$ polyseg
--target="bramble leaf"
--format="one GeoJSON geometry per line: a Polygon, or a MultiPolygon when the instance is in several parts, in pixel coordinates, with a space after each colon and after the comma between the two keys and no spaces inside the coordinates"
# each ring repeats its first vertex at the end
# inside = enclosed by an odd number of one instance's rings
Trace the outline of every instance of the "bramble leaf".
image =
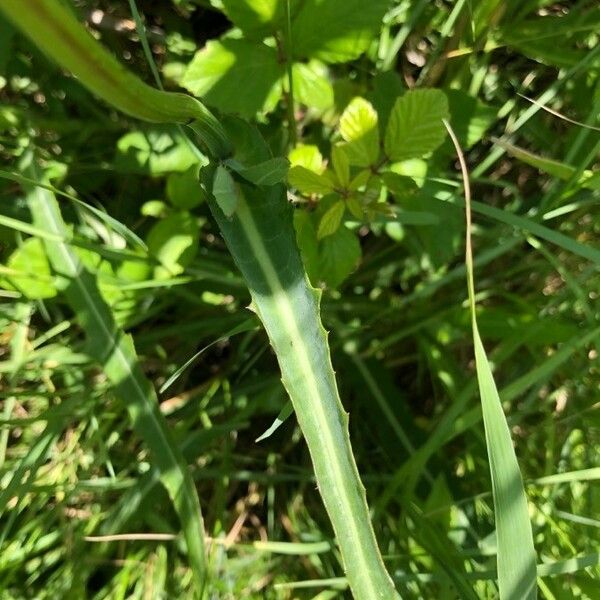
{"type": "Polygon", "coordinates": [[[401,161],[413,158],[419,158],[433,151],[442,144],[446,136],[446,130],[443,124],[443,119],[447,119],[449,115],[448,101],[444,93],[435,89],[419,89],[408,92],[396,100],[390,116],[385,136],[385,150],[388,157],[395,161],[401,161]]]}
{"type": "Polygon", "coordinates": [[[339,127],[340,134],[347,143],[345,147],[348,158],[352,165],[365,167],[375,163],[379,155],[379,143],[378,116],[372,105],[361,97],[355,97],[346,108],[340,118],[339,127]]]}

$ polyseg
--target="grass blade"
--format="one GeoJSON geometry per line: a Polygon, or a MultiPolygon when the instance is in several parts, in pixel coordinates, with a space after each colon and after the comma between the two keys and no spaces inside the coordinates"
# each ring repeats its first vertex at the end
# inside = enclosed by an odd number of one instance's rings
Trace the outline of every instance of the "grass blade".
{"type": "MultiPolygon", "coordinates": [[[[186,540],[189,559],[201,597],[206,581],[206,571],[204,541],[204,527],[196,490],[186,464],[159,410],[156,394],[151,384],[144,375],[139,364],[131,336],[126,335],[116,325],[110,309],[101,296],[95,279],[85,268],[74,251],[65,243],[45,240],[45,246],[51,266],[64,285],[64,294],[85,332],[88,343],[88,352],[102,367],[116,394],[128,411],[135,430],[149,448],[160,474],[160,480],[168,492],[181,522],[186,540]]],[[[41,187],[27,188],[29,205],[36,227],[44,228],[47,232],[64,238],[67,230],[54,194],[41,187]]],[[[36,167],[30,166],[34,180],[36,167]]]]}
{"type": "Polygon", "coordinates": [[[536,556],[524,485],[507,423],[487,355],[481,339],[477,325],[471,239],[471,200],[466,163],[455,134],[449,124],[444,121],[457,151],[464,181],[466,216],[466,261],[468,294],[471,317],[477,376],[481,400],[487,449],[491,475],[497,538],[497,561],[498,583],[501,600],[533,600],[537,597],[536,570],[536,556]]]}

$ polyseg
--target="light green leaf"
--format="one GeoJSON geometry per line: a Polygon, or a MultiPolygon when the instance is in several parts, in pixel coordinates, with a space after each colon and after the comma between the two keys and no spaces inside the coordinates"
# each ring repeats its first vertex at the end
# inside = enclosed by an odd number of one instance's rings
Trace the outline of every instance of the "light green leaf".
{"type": "Polygon", "coordinates": [[[285,180],[289,169],[289,161],[281,157],[276,157],[252,166],[239,168],[240,167],[231,165],[231,168],[248,181],[257,185],[274,185],[285,180]]]}
{"type": "Polygon", "coordinates": [[[327,62],[344,62],[356,58],[368,48],[373,39],[374,34],[380,29],[384,14],[389,7],[389,0],[370,0],[366,3],[362,0],[306,0],[292,24],[293,54],[299,58],[319,58],[327,62]]]}
{"type": "Polygon", "coordinates": [[[167,179],[166,192],[167,197],[173,206],[181,209],[188,210],[194,208],[206,200],[199,185],[199,181],[198,177],[200,164],[195,164],[182,173],[174,173],[169,175],[167,179]]]}
{"type": "Polygon", "coordinates": [[[331,192],[334,188],[333,182],[329,178],[324,175],[316,173],[301,166],[294,166],[289,170],[288,177],[288,182],[290,186],[294,187],[304,194],[319,194],[323,195],[331,192]]]}
{"type": "Polygon", "coordinates": [[[159,260],[164,268],[158,267],[155,275],[157,279],[167,278],[181,274],[197,253],[197,245],[199,234],[199,228],[196,220],[189,212],[181,212],[173,213],[154,225],[148,235],[147,242],[149,253],[159,260]]]}
{"type": "Polygon", "coordinates": [[[293,406],[289,400],[288,400],[275,419],[269,428],[254,441],[257,443],[264,440],[271,436],[289,417],[293,412],[293,406]]]}
{"type": "Polygon", "coordinates": [[[170,128],[157,126],[151,129],[130,132],[118,140],[115,161],[115,166],[120,170],[157,176],[172,172],[182,172],[198,162],[198,158],[190,149],[188,145],[178,133],[174,133],[170,128]]]}
{"type": "MultiPolygon", "coordinates": [[[[538,155],[508,142],[497,138],[492,138],[493,142],[506,150],[510,155],[527,164],[545,173],[562,180],[569,180],[577,174],[578,170],[572,165],[538,155]]],[[[590,170],[584,172],[579,183],[584,187],[590,189],[598,189],[597,174],[595,177],[590,170]]]]}
{"type": "Polygon", "coordinates": [[[57,295],[57,290],[42,241],[36,238],[29,238],[20,245],[10,256],[7,262],[8,272],[4,286],[9,289],[16,289],[29,299],[42,299],[51,298],[57,295]]]}
{"type": "Polygon", "coordinates": [[[346,145],[341,144],[337,144],[332,147],[331,157],[333,168],[339,184],[343,188],[347,188],[350,183],[350,165],[346,149],[346,145]]]}
{"type": "Polygon", "coordinates": [[[347,229],[345,226],[340,226],[335,233],[321,240],[319,249],[320,277],[328,286],[335,288],[339,286],[357,266],[361,256],[361,248],[356,234],[347,229]]]}
{"type": "MultiPolygon", "coordinates": [[[[246,37],[256,39],[262,39],[268,35],[273,33],[284,26],[285,10],[285,0],[222,0],[223,9],[228,18],[238,27],[243,30],[246,37]]],[[[290,12],[294,13],[299,0],[290,0],[290,12]]]]}
{"type": "Polygon", "coordinates": [[[311,145],[299,144],[289,152],[288,158],[292,166],[301,166],[309,170],[319,174],[324,170],[323,159],[321,153],[316,145],[311,145]]]}
{"type": "Polygon", "coordinates": [[[501,600],[532,600],[536,598],[536,558],[524,487],[511,437],[485,350],[483,346],[473,311],[473,333],[477,374],[480,392],[492,482],[498,549],[498,581],[501,600]]]}
{"type": "Polygon", "coordinates": [[[201,97],[224,112],[237,113],[250,119],[258,112],[271,110],[276,105],[281,93],[281,87],[278,83],[284,74],[284,68],[278,60],[276,50],[263,44],[237,39],[225,39],[218,41],[211,41],[195,55],[184,74],[181,85],[193,94],[201,97]]]}
{"type": "MultiPolygon", "coordinates": [[[[477,98],[470,95],[462,90],[451,89],[445,91],[448,98],[450,112],[451,116],[452,126],[463,149],[468,149],[481,140],[487,131],[497,118],[497,109],[487,105],[477,98]]],[[[448,150],[453,151],[450,141],[448,143],[448,150]]]]}
{"type": "Polygon", "coordinates": [[[229,172],[226,167],[219,165],[216,170],[214,178],[212,192],[220,208],[227,217],[231,217],[235,211],[242,192],[237,184],[229,172]]]}
{"type": "Polygon", "coordinates": [[[412,158],[419,158],[431,152],[441,145],[446,136],[446,130],[443,124],[443,119],[447,119],[449,115],[448,101],[443,92],[435,89],[418,89],[407,93],[397,99],[390,115],[385,137],[385,150],[388,157],[395,161],[401,161],[412,158]]]}
{"type": "MultiPolygon", "coordinates": [[[[292,75],[293,79],[295,100],[311,108],[324,111],[332,107],[334,103],[334,94],[329,75],[325,66],[318,61],[311,61],[308,63],[294,63],[292,69],[292,75]]],[[[287,77],[283,81],[287,83],[287,77]]]]}
{"type": "MultiPolygon", "coordinates": [[[[151,384],[145,377],[139,363],[132,338],[117,327],[110,309],[103,300],[94,278],[86,269],[73,249],[64,242],[47,242],[45,246],[53,269],[71,283],[65,289],[65,296],[85,333],[89,355],[100,364],[122,405],[128,412],[136,434],[140,436],[150,450],[162,484],[168,492],[180,521],[185,536],[188,553],[198,590],[202,590],[205,584],[206,568],[204,541],[204,526],[194,483],[172,433],[159,409],[156,394],[151,384]]],[[[49,191],[39,188],[28,190],[28,202],[36,225],[47,229],[49,233],[65,238],[68,231],[55,198],[49,191]]]]}
{"type": "Polygon", "coordinates": [[[372,105],[361,97],[355,97],[340,116],[339,130],[342,137],[347,143],[346,150],[351,165],[366,167],[375,163],[379,156],[379,143],[378,116],[372,105]]]}
{"type": "Polygon", "coordinates": [[[333,204],[323,215],[320,220],[316,238],[320,240],[335,233],[340,227],[345,210],[345,203],[340,199],[333,204]]]}
{"type": "Polygon", "coordinates": [[[143,216],[158,218],[164,217],[168,212],[168,207],[166,203],[161,200],[149,200],[142,205],[140,212],[143,216]]]}

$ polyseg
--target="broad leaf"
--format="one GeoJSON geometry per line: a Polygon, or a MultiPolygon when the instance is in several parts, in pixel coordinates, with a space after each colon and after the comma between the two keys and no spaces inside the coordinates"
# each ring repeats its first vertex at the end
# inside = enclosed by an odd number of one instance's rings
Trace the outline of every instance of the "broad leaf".
{"type": "Polygon", "coordinates": [[[379,154],[379,143],[378,116],[372,105],[362,98],[358,97],[352,100],[340,117],[339,130],[342,137],[347,143],[345,147],[348,158],[352,165],[365,167],[373,164],[377,161],[379,154]]]}
{"type": "Polygon", "coordinates": [[[347,229],[345,226],[340,226],[336,232],[320,241],[319,253],[320,259],[320,278],[330,287],[335,288],[339,286],[357,266],[361,256],[361,248],[356,234],[347,229]]]}
{"type": "Polygon", "coordinates": [[[288,177],[288,182],[291,186],[296,188],[304,194],[319,194],[323,195],[331,192],[334,188],[333,182],[329,178],[324,175],[316,173],[301,166],[294,166],[289,170],[288,177]]]}
{"type": "Polygon", "coordinates": [[[347,152],[347,145],[343,144],[337,144],[332,147],[331,156],[331,160],[334,172],[338,182],[342,188],[347,188],[350,183],[350,164],[347,152]]]}
{"type": "Polygon", "coordinates": [[[345,210],[345,203],[340,199],[331,206],[323,215],[319,223],[317,234],[317,238],[320,240],[335,233],[340,227],[345,210]]]}
{"type": "Polygon", "coordinates": [[[448,101],[443,92],[433,89],[418,89],[407,93],[397,99],[390,116],[385,136],[385,150],[388,157],[396,162],[412,158],[420,158],[439,147],[446,137],[446,130],[443,123],[443,119],[447,119],[449,115],[448,101]]]}
{"type": "Polygon", "coordinates": [[[276,105],[282,90],[278,83],[284,73],[284,68],[278,60],[276,50],[263,44],[237,39],[225,39],[218,41],[210,41],[195,56],[187,68],[180,84],[193,94],[201,97],[207,102],[217,107],[224,112],[236,113],[248,118],[254,117],[257,112],[270,110],[276,105]]]}
{"type": "Polygon", "coordinates": [[[182,173],[173,173],[167,178],[166,194],[172,205],[181,209],[188,210],[197,206],[203,202],[205,198],[199,185],[198,178],[199,169],[200,165],[194,164],[189,169],[182,173]]]}
{"type": "MultiPolygon", "coordinates": [[[[292,68],[295,100],[311,108],[324,111],[332,107],[334,103],[334,94],[333,89],[328,72],[324,65],[318,61],[312,61],[308,63],[295,63],[292,68]]],[[[287,89],[287,77],[283,77],[284,85],[287,89]]]]}
{"type": "Polygon", "coordinates": [[[172,127],[156,127],[128,133],[120,138],[117,144],[117,152],[115,158],[115,166],[120,170],[157,176],[172,172],[182,172],[198,162],[197,156],[190,150],[189,146],[179,133],[174,132],[172,127]]]}
{"type": "Polygon", "coordinates": [[[298,144],[289,154],[288,158],[292,166],[301,166],[309,170],[320,174],[324,169],[323,158],[317,146],[313,145],[298,144]]]}
{"type": "Polygon", "coordinates": [[[218,166],[215,173],[212,192],[219,207],[227,217],[231,217],[235,211],[242,192],[237,184],[227,169],[222,166],[218,166]]]}
{"type": "Polygon", "coordinates": [[[156,271],[156,278],[167,278],[181,273],[197,253],[198,227],[196,220],[190,213],[181,211],[172,214],[155,224],[148,234],[147,243],[149,251],[165,268],[158,267],[156,271]]]}
{"type": "Polygon", "coordinates": [[[292,24],[293,55],[300,58],[319,58],[327,62],[343,62],[355,59],[369,47],[375,33],[379,30],[384,15],[390,4],[389,0],[370,0],[366,3],[362,0],[306,0],[292,24]]]}
{"type": "Polygon", "coordinates": [[[18,247],[10,256],[7,263],[9,274],[4,282],[0,282],[0,286],[10,289],[17,289],[28,299],[42,299],[55,297],[57,293],[56,285],[54,281],[42,241],[36,238],[29,238],[18,247]]]}
{"type": "MultiPolygon", "coordinates": [[[[238,27],[243,30],[246,37],[250,38],[261,39],[273,33],[284,25],[285,11],[285,0],[222,0],[223,10],[230,20],[238,27]]],[[[293,12],[298,0],[290,0],[291,10],[293,12]]]]}
{"type": "Polygon", "coordinates": [[[233,169],[246,180],[257,185],[274,185],[285,180],[287,174],[289,169],[289,163],[285,158],[277,157],[249,167],[244,167],[240,168],[231,166],[233,169]]]}

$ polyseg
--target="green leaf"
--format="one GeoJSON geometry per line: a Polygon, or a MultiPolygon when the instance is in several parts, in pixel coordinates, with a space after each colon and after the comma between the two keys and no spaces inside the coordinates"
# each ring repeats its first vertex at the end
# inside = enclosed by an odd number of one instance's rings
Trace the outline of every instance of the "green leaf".
{"type": "Polygon", "coordinates": [[[271,436],[293,413],[293,406],[289,400],[288,400],[275,419],[269,428],[254,441],[257,443],[264,440],[271,436]]]}
{"type": "Polygon", "coordinates": [[[22,243],[10,256],[7,262],[8,269],[15,272],[7,274],[5,286],[10,289],[17,289],[28,299],[44,299],[51,298],[57,295],[57,290],[48,261],[42,241],[36,238],[29,238],[22,243]]]}
{"type": "MultiPolygon", "coordinates": [[[[160,411],[155,391],[141,369],[132,339],[116,326],[110,309],[103,300],[94,278],[87,270],[71,247],[63,242],[52,242],[46,241],[45,245],[52,268],[70,283],[65,288],[65,296],[85,333],[89,355],[101,365],[123,407],[128,412],[135,431],[151,451],[154,464],[158,470],[161,482],[167,490],[181,523],[198,592],[200,596],[206,580],[206,565],[204,541],[204,526],[197,494],[193,481],[171,431],[160,411]]],[[[41,188],[28,189],[28,202],[36,225],[45,228],[50,233],[64,238],[68,232],[55,197],[48,191],[41,188]]]]}
{"type": "Polygon", "coordinates": [[[379,156],[379,141],[378,116],[372,105],[361,97],[355,97],[340,116],[339,130],[342,137],[347,143],[345,147],[351,165],[366,167],[376,163],[379,156]]]}
{"type": "Polygon", "coordinates": [[[536,598],[536,558],[526,496],[520,471],[509,430],[485,350],[482,343],[473,310],[473,330],[477,375],[479,385],[492,482],[497,538],[498,581],[501,600],[532,600],[536,598]]]}
{"type": "Polygon", "coordinates": [[[313,145],[298,144],[295,148],[290,151],[288,158],[292,166],[301,166],[309,170],[319,174],[324,170],[323,158],[317,146],[313,145]]]}
{"type": "MultiPolygon", "coordinates": [[[[359,478],[349,439],[347,414],[343,410],[333,372],[327,338],[319,314],[319,294],[309,286],[294,237],[292,226],[292,208],[287,201],[285,187],[281,185],[262,188],[244,185],[244,192],[233,217],[228,220],[214,201],[209,200],[209,205],[232,254],[250,289],[254,305],[276,354],[282,374],[282,380],[287,390],[311,454],[319,489],[333,526],[346,569],[349,583],[356,599],[400,599],[384,566],[376,543],[362,483],[359,478]]],[[[352,249],[342,244],[343,257],[335,256],[333,262],[336,267],[340,259],[346,260],[352,249]]],[[[353,243],[358,244],[356,237],[345,229],[353,243]]],[[[337,232],[322,243],[338,236],[337,232]]]]}
{"type": "Polygon", "coordinates": [[[319,58],[327,62],[343,62],[355,59],[369,47],[374,35],[379,30],[384,15],[389,6],[389,0],[371,0],[367,2],[360,0],[305,0],[292,25],[293,55],[299,58],[319,58]]]}
{"type": "Polygon", "coordinates": [[[284,66],[278,61],[276,50],[263,44],[237,39],[224,39],[219,41],[211,41],[195,55],[184,74],[181,85],[193,94],[201,97],[224,112],[237,113],[250,119],[258,112],[273,110],[281,94],[281,88],[278,83],[284,74],[284,66]]]}
{"type": "Polygon", "coordinates": [[[340,199],[333,204],[323,215],[320,220],[316,238],[320,240],[335,233],[340,227],[345,210],[345,203],[340,199]]]}
{"type": "MultiPolygon", "coordinates": [[[[332,107],[334,103],[334,94],[330,76],[325,66],[318,61],[311,61],[308,63],[294,63],[292,67],[292,72],[295,100],[311,108],[324,111],[332,107]]],[[[287,77],[282,80],[287,84],[287,77]]]]}
{"type": "MultiPolygon", "coordinates": [[[[260,40],[283,26],[285,15],[285,2],[280,0],[222,0],[223,9],[228,18],[238,27],[243,30],[246,37],[260,40]]],[[[290,0],[291,5],[290,9],[292,13],[298,0],[290,0]]]]}
{"type": "Polygon", "coordinates": [[[335,233],[321,240],[319,249],[320,273],[320,277],[329,287],[336,288],[351,274],[357,266],[361,256],[361,248],[356,234],[352,232],[344,226],[340,226],[335,233]]]}
{"type": "Polygon", "coordinates": [[[248,181],[257,185],[274,185],[285,180],[289,169],[289,161],[279,156],[249,167],[242,167],[230,165],[232,169],[248,181]]]}
{"type": "Polygon", "coordinates": [[[167,215],[169,209],[166,203],[161,200],[150,200],[141,205],[140,213],[144,216],[152,217],[157,218],[161,218],[167,215]]]}
{"type": "MultiPolygon", "coordinates": [[[[497,109],[491,106],[461,90],[450,89],[444,92],[448,98],[452,127],[463,149],[469,149],[483,138],[485,134],[497,118],[497,109]]],[[[450,152],[454,152],[451,142],[449,141],[443,146],[450,152]]]]}
{"type": "Polygon", "coordinates": [[[166,127],[156,127],[140,131],[133,131],[123,136],[117,143],[117,152],[115,158],[115,165],[117,169],[129,172],[147,174],[158,176],[173,172],[183,172],[199,161],[181,135],[166,127]]]}
{"type": "Polygon", "coordinates": [[[199,181],[198,177],[200,165],[196,163],[182,173],[173,173],[167,177],[166,194],[172,205],[180,209],[189,210],[197,206],[203,202],[205,198],[199,185],[199,181]]]}
{"type": "Polygon", "coordinates": [[[334,172],[339,184],[343,188],[347,188],[350,183],[350,164],[348,158],[346,145],[342,144],[337,144],[332,147],[331,155],[331,159],[334,172]]]}
{"type": "Polygon", "coordinates": [[[308,211],[298,210],[293,212],[293,223],[295,231],[297,243],[306,272],[311,282],[316,285],[319,281],[319,246],[313,221],[313,217],[308,211]]]}
{"type": "Polygon", "coordinates": [[[199,234],[199,229],[196,219],[189,213],[184,211],[171,214],[153,226],[148,235],[147,242],[149,253],[159,260],[164,268],[158,267],[155,274],[158,279],[168,278],[182,273],[197,253],[197,245],[199,234]]]}
{"type": "Polygon", "coordinates": [[[408,92],[396,100],[387,127],[385,137],[385,150],[388,157],[395,161],[401,161],[412,158],[420,158],[439,147],[446,137],[446,130],[443,123],[443,119],[447,119],[449,115],[448,101],[443,92],[433,89],[420,89],[408,92]]]}
{"type": "MultiPolygon", "coordinates": [[[[493,142],[506,150],[510,155],[527,164],[545,173],[562,180],[569,180],[577,174],[578,170],[574,166],[552,159],[540,156],[503,140],[496,138],[492,138],[493,142]]],[[[597,184],[594,184],[591,171],[586,171],[583,175],[580,182],[583,187],[593,189],[597,189],[597,184]]]]}
{"type": "Polygon", "coordinates": [[[381,178],[388,189],[393,195],[396,201],[400,201],[405,198],[415,195],[419,191],[417,185],[411,177],[403,176],[390,171],[391,172],[385,172],[381,174],[381,178]]]}
{"type": "Polygon", "coordinates": [[[301,166],[294,166],[289,170],[288,177],[288,181],[289,185],[297,189],[304,194],[318,194],[323,195],[331,192],[334,188],[333,182],[329,178],[301,166]]]}
{"type": "Polygon", "coordinates": [[[235,211],[242,192],[238,185],[229,172],[226,167],[219,165],[216,170],[214,178],[212,192],[218,205],[227,217],[231,217],[235,211]]]}

